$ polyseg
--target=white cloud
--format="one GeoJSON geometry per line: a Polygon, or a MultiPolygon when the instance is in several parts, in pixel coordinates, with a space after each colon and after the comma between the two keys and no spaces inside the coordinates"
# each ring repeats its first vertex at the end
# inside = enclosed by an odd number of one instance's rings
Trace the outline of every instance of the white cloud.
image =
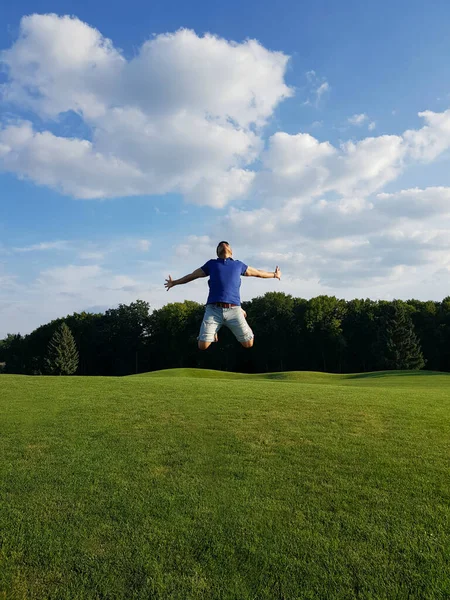
{"type": "Polygon", "coordinates": [[[215,255],[215,247],[214,243],[217,244],[220,240],[216,242],[213,241],[209,235],[190,235],[185,239],[184,243],[180,244],[175,247],[175,254],[178,259],[188,259],[189,262],[192,256],[196,256],[215,255]]]}
{"type": "Polygon", "coordinates": [[[370,121],[369,116],[365,113],[361,113],[359,114],[355,114],[351,117],[348,118],[348,122],[352,125],[360,127],[364,124],[368,123],[367,127],[369,131],[371,131],[375,130],[376,126],[376,125],[375,121],[370,121]]]}
{"type": "MultiPolygon", "coordinates": [[[[8,68],[9,80],[2,87],[5,98],[35,111],[43,117],[59,118],[65,111],[76,111],[91,129],[92,139],[63,138],[48,131],[35,131],[29,121],[6,124],[0,131],[0,167],[75,197],[96,198],[180,192],[191,202],[222,208],[232,200],[245,199],[251,192],[262,198],[272,197],[278,202],[297,200],[303,203],[325,193],[363,196],[378,190],[401,173],[407,160],[430,161],[450,146],[450,113],[420,112],[426,123],[421,129],[407,132],[402,136],[381,136],[346,142],[338,148],[304,133],[293,135],[280,132],[271,137],[262,156],[264,171],[254,173],[249,165],[262,154],[263,143],[258,129],[270,118],[277,103],[293,93],[283,81],[288,58],[282,53],[269,51],[252,39],[240,44],[207,35],[201,38],[189,29],[157,36],[143,45],[135,57],[128,61],[96,30],[74,18],[51,15],[33,15],[22,20],[20,38],[0,56],[8,68]]],[[[306,78],[318,98],[330,88],[328,82],[310,70],[306,78]]],[[[365,113],[353,115],[349,120],[358,125],[370,120],[365,113]]]]}
{"type": "Polygon", "coordinates": [[[415,162],[428,162],[450,148],[450,110],[443,113],[419,113],[426,121],[426,125],[419,130],[408,130],[402,135],[385,135],[365,138],[356,142],[350,141],[342,143],[340,147],[335,147],[328,142],[320,142],[309,134],[301,133],[293,135],[282,132],[275,133],[269,140],[267,149],[262,156],[263,170],[257,173],[253,185],[253,189],[268,207],[275,204],[279,207],[289,204],[308,205],[316,198],[328,194],[336,194],[342,198],[355,197],[364,198],[383,188],[386,184],[393,181],[407,168],[415,162]]]}
{"type": "Polygon", "coordinates": [[[256,175],[254,188],[260,191],[270,204],[296,199],[300,203],[309,203],[314,198],[327,193],[336,193],[342,196],[359,195],[366,195],[375,191],[398,176],[402,169],[407,149],[401,136],[384,136],[364,139],[356,143],[350,141],[337,148],[326,142],[320,142],[309,134],[290,135],[286,133],[276,133],[269,139],[269,147],[263,157],[264,170],[256,175]]]}
{"type": "Polygon", "coordinates": [[[320,102],[321,98],[325,93],[330,91],[331,88],[330,87],[329,83],[325,81],[317,88],[316,92],[317,98],[317,102],[320,102]]]}
{"type": "Polygon", "coordinates": [[[320,103],[323,96],[331,90],[331,87],[328,82],[324,77],[319,77],[315,70],[310,70],[305,73],[306,78],[307,82],[307,92],[308,98],[302,103],[305,105],[312,105],[316,108],[319,108],[320,103]]]}
{"type": "Polygon", "coordinates": [[[193,203],[201,205],[208,205],[217,208],[221,208],[225,206],[231,198],[236,199],[241,198],[246,196],[255,177],[255,172],[234,168],[227,172],[210,173],[197,182],[197,183],[185,196],[193,203]]]}
{"type": "MultiPolygon", "coordinates": [[[[277,132],[270,138],[268,148],[263,158],[264,167],[269,170],[272,174],[287,177],[298,176],[325,163],[327,158],[336,154],[335,148],[328,142],[321,143],[311,135],[306,133],[300,133],[293,136],[283,132],[277,132]]],[[[320,180],[320,174],[315,170],[315,178],[320,180]]]]}
{"type": "Polygon", "coordinates": [[[356,194],[369,194],[396,178],[401,171],[403,159],[406,151],[401,137],[392,135],[387,135],[374,138],[366,138],[356,143],[348,142],[342,146],[341,154],[333,165],[331,178],[328,184],[328,190],[334,190],[343,195],[356,194]]]}
{"type": "Polygon", "coordinates": [[[271,262],[279,263],[289,283],[284,289],[303,296],[318,293],[344,293],[348,298],[360,294],[359,290],[372,297],[385,297],[388,292],[399,298],[403,294],[438,298],[440,294],[446,295],[444,283],[450,262],[450,188],[436,188],[412,189],[389,194],[381,193],[365,197],[351,196],[329,199],[319,197],[294,208],[295,203],[249,210],[232,209],[226,217],[220,221],[219,227],[225,228],[230,241],[245,240],[243,255],[256,266],[270,267],[271,262]],[[440,283],[420,290],[418,285],[436,271],[440,272],[440,283]]]}
{"type": "Polygon", "coordinates": [[[261,151],[261,140],[256,130],[264,125],[278,103],[293,93],[283,81],[288,57],[279,52],[271,52],[254,40],[235,43],[208,34],[202,37],[189,30],[160,35],[144,43],[135,57],[128,61],[96,30],[75,18],[52,15],[33,15],[22,19],[19,39],[0,56],[8,71],[9,81],[2,86],[3,99],[34,111],[42,117],[56,119],[68,111],[75,111],[91,130],[91,140],[58,137],[49,131],[35,132],[30,122],[12,123],[0,130],[0,164],[5,169],[78,198],[98,198],[129,195],[180,192],[193,201],[219,207],[246,193],[253,175],[245,169],[261,151]]]}
{"type": "Polygon", "coordinates": [[[353,125],[359,126],[365,123],[369,118],[366,113],[363,113],[359,114],[355,114],[351,117],[348,118],[348,122],[353,125]]]}
{"type": "Polygon", "coordinates": [[[10,80],[3,88],[3,93],[6,100],[30,108],[45,117],[56,117],[61,113],[71,110],[81,113],[88,118],[93,118],[105,112],[108,103],[106,96],[112,93],[117,84],[116,78],[121,72],[125,64],[123,57],[114,49],[110,40],[106,39],[95,29],[75,18],[66,16],[62,17],[53,14],[45,15],[34,14],[22,18],[20,26],[20,36],[10,49],[3,52],[0,57],[9,70],[10,80]]]}
{"type": "Polygon", "coordinates": [[[82,265],[68,264],[61,266],[44,269],[29,283],[19,282],[15,276],[5,275],[0,276],[0,340],[8,333],[28,333],[40,325],[62,316],[84,310],[90,310],[94,307],[112,308],[121,303],[128,304],[139,299],[148,300],[153,307],[160,307],[168,300],[165,294],[163,274],[155,264],[151,270],[147,265],[131,275],[112,268],[105,268],[100,265],[82,265]]]}
{"type": "Polygon", "coordinates": [[[43,270],[40,276],[37,280],[37,284],[52,286],[56,284],[61,292],[66,292],[77,291],[80,285],[85,282],[94,283],[102,272],[102,268],[98,265],[81,266],[75,265],[69,265],[66,267],[59,267],[43,270]]]}
{"type": "Polygon", "coordinates": [[[4,275],[0,275],[0,288],[3,292],[8,287],[15,287],[17,284],[17,277],[16,275],[6,274],[2,274],[4,275]]]}
{"type": "Polygon", "coordinates": [[[34,131],[30,122],[23,122],[17,125],[10,125],[0,131],[0,159],[3,153],[3,168],[20,176],[25,176],[40,184],[54,188],[64,193],[80,198],[99,198],[107,196],[138,194],[141,188],[143,175],[138,168],[115,157],[101,154],[95,151],[90,141],[58,137],[49,132],[38,133],[34,131]]]}
{"type": "Polygon", "coordinates": [[[48,242],[42,242],[37,244],[33,244],[29,246],[21,247],[13,247],[11,251],[18,253],[22,253],[39,251],[56,250],[67,250],[69,246],[69,242],[64,240],[58,240],[60,241],[48,242]]]}
{"type": "Polygon", "coordinates": [[[425,120],[426,125],[418,130],[409,130],[404,133],[404,138],[408,145],[411,156],[415,159],[425,162],[431,162],[440,154],[450,147],[450,109],[440,113],[435,113],[431,111],[425,111],[418,114],[425,120]]]}
{"type": "Polygon", "coordinates": [[[137,252],[147,252],[150,248],[152,244],[152,240],[129,237],[119,237],[114,239],[109,239],[103,242],[80,239],[47,241],[30,244],[26,246],[5,246],[1,249],[6,255],[42,252],[53,252],[57,253],[62,250],[84,260],[100,259],[104,258],[108,255],[117,254],[123,255],[125,254],[132,255],[137,252]]]}
{"type": "Polygon", "coordinates": [[[424,189],[416,188],[404,190],[394,193],[381,193],[376,196],[376,203],[377,209],[397,218],[407,217],[409,219],[426,219],[438,215],[450,215],[450,188],[442,187],[431,187],[424,189]]]}
{"type": "MultiPolygon", "coordinates": [[[[0,57],[8,68],[8,81],[2,88],[3,98],[47,120],[64,121],[64,112],[75,111],[90,130],[89,139],[62,137],[51,131],[39,131],[28,121],[8,121],[0,129],[0,168],[79,198],[98,198],[129,195],[181,192],[189,202],[224,209],[233,199],[251,199],[247,206],[232,207],[216,221],[198,225],[197,235],[179,241],[163,270],[152,261],[139,261],[146,277],[107,264],[113,252],[148,252],[151,240],[128,238],[100,243],[48,241],[13,248],[16,255],[34,252],[70,250],[76,255],[66,260],[72,264],[42,271],[31,287],[25,288],[12,275],[1,273],[2,307],[32,315],[35,306],[45,302],[46,293],[55,297],[51,317],[87,306],[110,306],[118,302],[152,297],[153,305],[185,298],[204,300],[204,282],[178,288],[166,297],[162,284],[165,275],[182,276],[215,255],[215,245],[221,239],[229,239],[238,257],[264,269],[279,263],[284,271],[283,289],[299,295],[311,295],[337,289],[354,296],[356,288],[371,296],[415,289],[412,282],[429,281],[435,271],[440,274],[441,290],[445,290],[449,266],[450,193],[447,187],[412,188],[393,192],[392,182],[413,165],[431,162],[450,148],[450,111],[418,113],[424,121],[423,127],[396,135],[382,135],[334,144],[301,131],[292,135],[279,130],[264,143],[262,130],[279,102],[293,93],[283,81],[288,57],[266,49],[254,40],[236,44],[210,35],[200,37],[188,30],[157,36],[144,44],[130,61],[96,30],[74,18],[33,15],[22,20],[20,39],[0,57]],[[97,264],[77,265],[77,258],[97,264]],[[6,287],[17,296],[4,296],[6,287]],[[382,192],[389,182],[390,193],[382,192]]],[[[310,103],[317,103],[331,87],[312,70],[306,74],[310,103]]],[[[374,130],[376,125],[365,112],[348,118],[352,124],[374,130]]],[[[265,291],[267,282],[246,282],[246,297],[265,291]]]]}

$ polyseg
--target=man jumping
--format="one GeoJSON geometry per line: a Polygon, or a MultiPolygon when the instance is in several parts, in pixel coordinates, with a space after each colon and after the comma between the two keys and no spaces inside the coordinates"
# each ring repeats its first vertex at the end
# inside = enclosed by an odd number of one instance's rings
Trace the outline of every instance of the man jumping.
{"type": "Polygon", "coordinates": [[[274,278],[281,279],[281,271],[277,265],[274,272],[267,272],[250,267],[242,262],[232,258],[232,250],[228,242],[222,240],[218,245],[216,251],[218,258],[209,260],[200,268],[177,280],[173,280],[170,275],[165,281],[167,291],[173,286],[188,283],[196,279],[209,276],[208,284],[210,289],[198,340],[198,349],[205,350],[217,339],[217,333],[223,325],[229,328],[244,348],[252,348],[254,340],[254,335],[246,320],[246,314],[240,306],[240,297],[241,275],[265,278],[274,278]]]}

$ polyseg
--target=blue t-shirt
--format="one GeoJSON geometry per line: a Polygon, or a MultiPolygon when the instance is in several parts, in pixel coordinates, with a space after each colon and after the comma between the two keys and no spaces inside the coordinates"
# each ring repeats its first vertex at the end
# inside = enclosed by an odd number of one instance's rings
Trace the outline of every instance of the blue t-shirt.
{"type": "Polygon", "coordinates": [[[208,283],[210,290],[207,303],[223,302],[240,305],[240,295],[241,277],[247,271],[248,265],[238,260],[234,260],[230,257],[225,259],[218,258],[207,261],[201,268],[206,275],[210,277],[208,283]]]}

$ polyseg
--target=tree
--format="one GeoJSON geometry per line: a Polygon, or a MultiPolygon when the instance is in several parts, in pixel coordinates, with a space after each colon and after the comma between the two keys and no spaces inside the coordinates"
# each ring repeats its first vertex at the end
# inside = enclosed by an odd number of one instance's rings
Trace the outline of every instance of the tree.
{"type": "Polygon", "coordinates": [[[396,300],[391,303],[383,302],[380,305],[383,311],[382,322],[380,330],[380,367],[392,370],[418,370],[424,368],[425,362],[421,349],[419,340],[414,330],[414,326],[410,314],[411,308],[401,301],[396,300]]]}
{"type": "Polygon", "coordinates": [[[426,358],[427,370],[441,370],[442,364],[443,350],[448,345],[444,343],[442,348],[441,343],[439,324],[440,312],[440,303],[435,301],[428,301],[408,300],[407,303],[413,310],[411,315],[415,331],[420,341],[420,344],[423,354],[426,358]]]}
{"type": "Polygon", "coordinates": [[[309,334],[310,354],[310,358],[309,369],[333,372],[342,372],[342,358],[346,345],[346,341],[343,334],[342,322],[346,312],[346,304],[344,300],[339,300],[335,297],[322,295],[311,299],[308,304],[308,307],[305,313],[305,321],[306,329],[309,334]]]}
{"type": "Polygon", "coordinates": [[[101,357],[103,361],[103,373],[113,375],[126,375],[138,372],[142,370],[147,371],[151,369],[149,363],[143,356],[143,351],[150,333],[150,303],[139,299],[127,305],[121,304],[116,308],[107,310],[100,324],[100,339],[102,340],[101,357]]]}
{"type": "Polygon", "coordinates": [[[77,371],[79,358],[74,338],[71,331],[65,322],[59,327],[55,332],[49,344],[46,362],[48,373],[54,375],[72,375],[77,371]]]}
{"type": "Polygon", "coordinates": [[[450,371],[450,296],[446,296],[440,304],[438,314],[438,327],[437,334],[439,358],[439,365],[438,369],[444,371],[450,371]]]}
{"type": "MultiPolygon", "coordinates": [[[[261,297],[254,298],[251,302],[245,303],[245,309],[248,315],[248,321],[255,335],[257,342],[251,353],[245,350],[243,356],[252,357],[255,371],[262,372],[283,371],[293,367],[293,355],[292,348],[294,337],[294,322],[293,311],[294,301],[291,295],[280,292],[267,292],[261,297]]],[[[233,340],[233,348],[237,349],[235,340],[233,340]]]]}
{"type": "MultiPolygon", "coordinates": [[[[195,367],[244,372],[299,370],[324,370],[332,372],[356,372],[386,369],[420,369],[426,364],[428,369],[450,371],[450,296],[440,302],[352,300],[348,302],[327,296],[320,296],[309,300],[292,297],[281,292],[270,292],[243,304],[256,338],[255,346],[250,350],[242,348],[225,326],[219,333],[219,344],[213,344],[207,352],[198,352],[197,340],[204,309],[202,305],[191,301],[169,304],[150,313],[150,304],[141,300],[96,314],[83,312],[58,318],[26,335],[10,334],[0,342],[0,363],[5,363],[4,372],[37,375],[49,372],[50,344],[55,333],[64,323],[71,333],[80,358],[76,371],[78,375],[125,375],[138,372],[175,367],[195,367]]],[[[52,343],[53,360],[59,355],[52,343]]]]}
{"type": "Polygon", "coordinates": [[[346,313],[342,322],[343,334],[346,342],[345,361],[344,367],[346,372],[361,372],[376,370],[377,360],[377,356],[374,352],[374,346],[377,340],[376,302],[369,299],[355,299],[347,302],[346,313]]]}
{"type": "Polygon", "coordinates": [[[24,337],[20,334],[12,334],[8,333],[6,338],[0,341],[0,362],[5,363],[3,370],[6,373],[23,373],[24,367],[24,352],[23,345],[24,337]]]}
{"type": "Polygon", "coordinates": [[[197,366],[198,351],[197,346],[197,338],[204,309],[200,304],[187,300],[183,302],[170,303],[154,311],[149,319],[149,331],[148,346],[151,368],[158,369],[197,366]]]}

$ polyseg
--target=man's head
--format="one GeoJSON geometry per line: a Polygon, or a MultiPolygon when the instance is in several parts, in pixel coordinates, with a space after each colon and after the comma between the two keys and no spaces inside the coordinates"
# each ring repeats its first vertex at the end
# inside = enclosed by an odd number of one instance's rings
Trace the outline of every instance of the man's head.
{"type": "Polygon", "coordinates": [[[228,242],[224,241],[220,241],[218,245],[216,250],[217,254],[218,257],[223,259],[228,258],[232,256],[232,251],[231,247],[228,242]]]}

